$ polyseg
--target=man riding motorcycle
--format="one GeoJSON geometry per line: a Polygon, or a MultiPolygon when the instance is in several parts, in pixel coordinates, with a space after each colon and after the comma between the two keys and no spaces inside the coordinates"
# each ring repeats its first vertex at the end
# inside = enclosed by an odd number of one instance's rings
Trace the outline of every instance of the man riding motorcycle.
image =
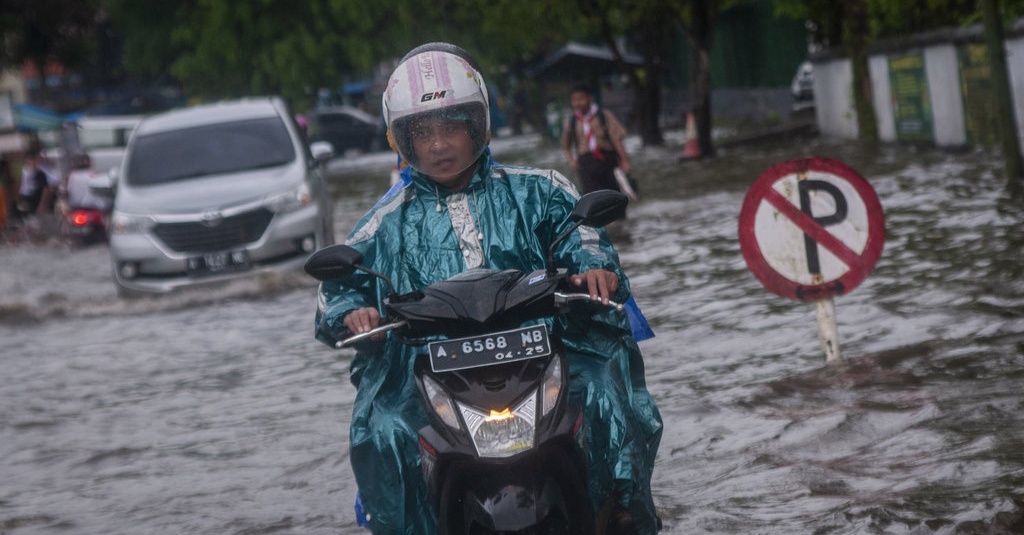
{"type": "MultiPolygon", "coordinates": [[[[390,191],[361,219],[345,242],[363,254],[363,265],[390,278],[399,293],[410,292],[475,267],[529,271],[544,268],[549,246],[571,224],[568,218],[580,194],[558,171],[496,165],[489,154],[490,127],[488,94],[483,78],[465,51],[453,45],[433,43],[413,49],[393,72],[382,99],[390,142],[408,167],[408,182],[390,191]]],[[[658,527],[649,484],[662,429],[660,414],[646,388],[642,356],[623,312],[595,309],[554,319],[551,328],[566,343],[570,372],[570,401],[583,407],[587,448],[588,493],[595,510],[611,510],[624,532],[654,534],[658,527]]],[[[350,378],[358,390],[350,429],[351,463],[373,533],[425,534],[436,532],[436,519],[418,462],[417,431],[428,423],[413,377],[414,348],[391,337],[359,344],[350,368],[350,378]]],[[[332,347],[345,329],[359,335],[380,324],[381,296],[388,295],[379,278],[360,271],[344,279],[322,282],[315,336],[332,347]]],[[[604,231],[583,226],[555,246],[554,262],[574,274],[570,279],[601,302],[628,300],[630,286],[618,263],[618,257],[604,231]]]]}

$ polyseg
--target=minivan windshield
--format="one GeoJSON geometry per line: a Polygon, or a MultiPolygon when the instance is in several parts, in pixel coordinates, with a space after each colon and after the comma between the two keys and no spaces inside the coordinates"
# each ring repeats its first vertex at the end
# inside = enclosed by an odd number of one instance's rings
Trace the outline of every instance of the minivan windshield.
{"type": "Polygon", "coordinates": [[[138,136],[131,150],[126,179],[130,185],[151,185],[202,176],[237,172],[255,169],[280,166],[293,161],[296,156],[292,141],[282,120],[278,116],[210,125],[138,136]]]}

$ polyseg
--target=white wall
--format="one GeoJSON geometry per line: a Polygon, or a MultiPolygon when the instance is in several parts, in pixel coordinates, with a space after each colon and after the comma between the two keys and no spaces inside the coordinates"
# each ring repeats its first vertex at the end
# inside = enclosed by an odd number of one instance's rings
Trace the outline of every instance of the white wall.
{"type": "MultiPolygon", "coordinates": [[[[932,118],[933,141],[937,146],[956,148],[967,144],[966,120],[957,48],[953,43],[943,43],[923,47],[922,52],[932,118]]],[[[815,71],[814,87],[818,128],[823,135],[856,140],[858,133],[852,95],[852,71],[850,61],[845,58],[812,59],[815,71]]],[[[894,104],[892,99],[888,57],[892,55],[907,54],[910,50],[893,51],[874,55],[868,61],[880,140],[888,142],[897,141],[894,104]]],[[[1012,113],[1016,123],[1018,138],[1024,152],[1024,34],[1007,40],[1006,47],[1008,73],[1010,80],[1013,103],[1012,113]]],[[[1024,31],[1024,19],[1020,19],[1015,26],[1016,32],[1024,31]]]]}
{"type": "Polygon", "coordinates": [[[966,129],[957,50],[953,44],[944,44],[925,48],[923,52],[926,76],[931,106],[934,140],[938,147],[959,147],[967,144],[966,129]]]}
{"type": "Polygon", "coordinates": [[[816,114],[819,131],[823,136],[856,139],[859,133],[854,107],[852,91],[852,65],[849,59],[841,58],[824,62],[814,62],[814,87],[816,114]]]}
{"type": "Polygon", "coordinates": [[[1022,152],[1024,152],[1024,37],[1008,40],[1006,49],[1008,73],[1014,106],[1014,116],[1016,120],[1017,133],[1022,152]]]}

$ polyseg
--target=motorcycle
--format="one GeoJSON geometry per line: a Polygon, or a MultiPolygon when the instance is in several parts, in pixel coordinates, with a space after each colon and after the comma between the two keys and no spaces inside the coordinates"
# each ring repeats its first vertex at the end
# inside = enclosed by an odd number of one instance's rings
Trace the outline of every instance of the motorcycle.
{"type": "Polygon", "coordinates": [[[62,236],[72,244],[78,246],[86,246],[105,242],[107,238],[107,222],[109,211],[92,208],[80,208],[68,207],[61,216],[60,228],[62,236]]]}
{"type": "MultiPolygon", "coordinates": [[[[421,347],[414,369],[419,392],[430,421],[419,433],[420,464],[438,517],[439,535],[491,533],[586,534],[615,532],[614,523],[607,520],[613,500],[608,500],[596,516],[586,489],[584,421],[581,407],[568,403],[568,363],[563,345],[556,334],[549,332],[544,319],[568,312],[572,301],[593,301],[589,294],[571,292],[567,271],[554,267],[553,248],[580,225],[602,227],[623,216],[628,200],[623,194],[605,189],[581,197],[570,217],[574,226],[555,239],[547,253],[546,268],[529,273],[513,270],[472,269],[418,291],[398,295],[388,277],[363,266],[361,253],[346,245],[333,245],[315,252],[304,266],[307,273],[321,281],[344,278],[358,270],[382,279],[391,292],[384,301],[385,317],[380,326],[364,334],[341,333],[338,349],[389,331],[404,343],[421,347]]],[[[621,311],[621,304],[609,303],[621,311]]]]}
{"type": "Polygon", "coordinates": [[[105,178],[87,169],[77,169],[69,175],[67,182],[63,184],[60,192],[57,211],[60,215],[60,232],[63,239],[74,246],[86,246],[106,242],[108,238],[108,222],[111,212],[110,199],[92,191],[93,183],[105,183],[105,178]]]}

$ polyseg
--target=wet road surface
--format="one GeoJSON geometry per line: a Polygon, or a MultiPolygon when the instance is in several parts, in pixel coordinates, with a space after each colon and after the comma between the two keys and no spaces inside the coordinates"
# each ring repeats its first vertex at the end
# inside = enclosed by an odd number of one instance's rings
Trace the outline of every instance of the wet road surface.
{"type": "MultiPolygon", "coordinates": [[[[1024,524],[1024,209],[1005,197],[998,159],[983,151],[957,154],[894,148],[870,152],[811,139],[782,144],[725,149],[715,161],[678,163],[681,147],[633,149],[642,198],[612,232],[637,298],[658,336],[641,344],[647,359],[648,382],[667,424],[653,487],[667,533],[782,534],[1022,533],[1024,524]],[[809,156],[837,157],[862,173],[877,190],[886,214],[886,245],[873,273],[853,293],[835,299],[845,363],[826,367],[818,345],[814,307],[768,294],[746,268],[737,242],[737,218],[745,192],[761,172],[778,162],[809,156]]],[[[215,289],[136,301],[118,300],[110,279],[107,251],[101,246],[83,250],[51,246],[0,246],[0,534],[143,534],[357,534],[346,445],[353,390],[347,379],[347,353],[331,351],[311,338],[316,285],[300,274],[256,278],[215,289]]],[[[374,155],[334,164],[337,229],[342,236],[387,187],[391,156],[374,155]]],[[[494,150],[498,161],[564,168],[558,150],[519,144],[494,150]]]]}

